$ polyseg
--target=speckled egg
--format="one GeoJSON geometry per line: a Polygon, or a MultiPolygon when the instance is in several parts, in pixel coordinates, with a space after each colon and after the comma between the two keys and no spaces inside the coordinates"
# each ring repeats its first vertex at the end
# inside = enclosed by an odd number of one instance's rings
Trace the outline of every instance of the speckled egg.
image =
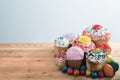
{"type": "Polygon", "coordinates": [[[76,77],[77,76],[79,75],[79,70],[77,69],[75,69],[73,73],[76,77]]]}
{"type": "Polygon", "coordinates": [[[119,64],[117,62],[113,61],[109,63],[113,68],[116,72],[119,68],[119,64]]]}
{"type": "Polygon", "coordinates": [[[114,71],[113,67],[109,64],[105,64],[103,68],[104,73],[106,77],[113,77],[114,75],[114,71]]]}
{"type": "Polygon", "coordinates": [[[90,70],[86,70],[86,76],[90,76],[91,75],[91,71],[90,70]]]}
{"type": "Polygon", "coordinates": [[[85,73],[85,70],[80,70],[80,75],[85,75],[86,71],[85,73]]]}
{"type": "Polygon", "coordinates": [[[91,76],[93,78],[97,78],[98,76],[97,72],[96,71],[92,71],[91,76]]]}
{"type": "Polygon", "coordinates": [[[104,78],[104,74],[103,70],[99,70],[101,71],[98,71],[98,77],[102,78],[103,76],[104,78]]]}
{"type": "Polygon", "coordinates": [[[70,66],[67,71],[67,72],[69,75],[73,74],[73,70],[70,66]]]}
{"type": "Polygon", "coordinates": [[[63,66],[62,69],[63,74],[64,73],[67,72],[68,66],[63,66]]]}
{"type": "Polygon", "coordinates": [[[79,68],[82,70],[86,70],[87,69],[86,65],[83,65],[79,68]]]}

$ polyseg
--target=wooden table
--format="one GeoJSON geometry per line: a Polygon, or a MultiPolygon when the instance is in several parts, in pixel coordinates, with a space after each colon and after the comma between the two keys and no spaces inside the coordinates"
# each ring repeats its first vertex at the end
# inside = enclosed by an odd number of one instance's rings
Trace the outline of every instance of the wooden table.
{"type": "MultiPolygon", "coordinates": [[[[53,43],[24,43],[22,44],[0,44],[0,80],[93,80],[92,78],[83,76],[76,77],[74,76],[70,76],[61,72],[57,66],[55,65],[54,60],[54,50],[53,43]]],[[[120,43],[119,43],[115,42],[117,43],[111,43],[112,50],[112,54],[110,55],[114,56],[114,58],[120,65],[120,43]]],[[[108,78],[94,79],[97,80],[120,80],[120,69],[115,75],[113,78],[108,78]]]]}

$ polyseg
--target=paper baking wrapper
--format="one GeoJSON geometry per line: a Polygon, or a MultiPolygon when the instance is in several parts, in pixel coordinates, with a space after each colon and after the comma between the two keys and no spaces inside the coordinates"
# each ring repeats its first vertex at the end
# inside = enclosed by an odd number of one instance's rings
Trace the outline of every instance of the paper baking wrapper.
{"type": "Polygon", "coordinates": [[[101,62],[94,62],[87,59],[86,58],[86,63],[87,69],[93,71],[97,71],[103,69],[103,67],[106,62],[107,61],[101,62]]]}
{"type": "Polygon", "coordinates": [[[79,69],[82,63],[82,60],[67,60],[68,64],[68,66],[74,68],[75,69],[79,69]]]}

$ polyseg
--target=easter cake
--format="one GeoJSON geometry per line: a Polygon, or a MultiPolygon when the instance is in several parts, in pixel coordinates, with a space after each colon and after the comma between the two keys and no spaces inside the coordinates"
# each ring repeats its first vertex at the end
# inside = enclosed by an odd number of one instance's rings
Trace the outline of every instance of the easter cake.
{"type": "Polygon", "coordinates": [[[111,37],[111,34],[108,28],[104,28],[104,27],[98,24],[95,24],[83,30],[82,35],[83,36],[76,36],[76,35],[72,33],[68,33],[64,35],[62,35],[56,39],[55,40],[54,45],[55,49],[55,62],[58,67],[59,65],[60,70],[64,73],[67,73],[69,75],[80,76],[78,75],[85,76],[93,78],[111,77],[113,77],[118,70],[119,69],[119,65],[114,59],[111,55],[110,56],[112,50],[109,44],[109,41],[111,37]]]}

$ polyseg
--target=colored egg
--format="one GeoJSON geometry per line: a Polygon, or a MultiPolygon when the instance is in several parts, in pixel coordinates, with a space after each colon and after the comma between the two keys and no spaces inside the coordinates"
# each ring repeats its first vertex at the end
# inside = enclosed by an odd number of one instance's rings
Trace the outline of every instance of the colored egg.
{"type": "Polygon", "coordinates": [[[82,70],[86,70],[87,69],[86,65],[82,65],[80,69],[82,70]]]}
{"type": "Polygon", "coordinates": [[[63,66],[62,69],[63,74],[64,73],[67,72],[68,66],[63,66]]]}
{"type": "Polygon", "coordinates": [[[91,71],[90,70],[86,70],[86,76],[90,76],[91,75],[91,71]]]}
{"type": "Polygon", "coordinates": [[[107,55],[107,63],[109,63],[113,61],[114,60],[112,56],[111,55],[107,55]]]}
{"type": "Polygon", "coordinates": [[[67,72],[69,75],[73,74],[73,70],[70,66],[67,71],[67,72]]]}
{"type": "Polygon", "coordinates": [[[77,76],[79,75],[79,70],[77,69],[75,69],[73,73],[76,77],[77,76]]]}
{"type": "Polygon", "coordinates": [[[116,72],[119,68],[119,64],[117,62],[113,61],[109,63],[113,68],[116,72]]]}
{"type": "Polygon", "coordinates": [[[103,70],[99,70],[101,71],[98,71],[98,77],[102,78],[103,76],[104,78],[104,74],[103,70]]]}
{"type": "Polygon", "coordinates": [[[109,64],[105,64],[103,68],[104,73],[106,77],[113,77],[114,75],[114,71],[113,67],[109,64]]]}
{"type": "Polygon", "coordinates": [[[91,76],[93,78],[97,78],[98,75],[96,71],[92,71],[91,76]]]}
{"type": "Polygon", "coordinates": [[[80,70],[80,75],[85,75],[85,70],[80,70]]]}

